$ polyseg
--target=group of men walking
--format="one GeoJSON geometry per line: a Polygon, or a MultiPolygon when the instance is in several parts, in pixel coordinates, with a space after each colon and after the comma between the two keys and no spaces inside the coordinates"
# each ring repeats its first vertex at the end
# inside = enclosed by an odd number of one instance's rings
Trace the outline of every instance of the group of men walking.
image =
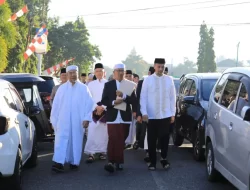
{"type": "Polygon", "coordinates": [[[116,170],[123,170],[124,158],[124,149],[132,146],[136,149],[139,147],[146,149],[146,156],[145,161],[148,162],[148,170],[156,170],[156,149],[161,149],[161,157],[160,162],[163,168],[167,169],[170,165],[167,159],[168,146],[169,140],[170,124],[174,122],[175,116],[175,102],[176,96],[174,83],[172,77],[164,74],[164,70],[165,60],[157,57],[154,62],[154,67],[150,67],[149,72],[149,76],[139,81],[139,75],[133,75],[132,70],[126,70],[125,65],[121,63],[114,65],[113,80],[107,81],[104,77],[104,66],[100,63],[96,63],[94,71],[94,75],[96,79],[86,85],[78,80],[78,67],[73,65],[68,67],[61,72],[61,79],[66,71],[67,76],[67,80],[62,80],[62,84],[53,90],[54,96],[51,102],[52,106],[51,116],[51,120],[55,133],[55,141],[52,171],[63,172],[65,163],[69,163],[70,169],[74,170],[78,168],[80,164],[83,146],[84,132],[88,127],[88,135],[86,144],[83,152],[88,155],[87,163],[93,163],[95,159],[108,160],[108,162],[104,167],[106,171],[112,173],[116,170]],[[134,76],[134,82],[132,81],[134,76]]]}

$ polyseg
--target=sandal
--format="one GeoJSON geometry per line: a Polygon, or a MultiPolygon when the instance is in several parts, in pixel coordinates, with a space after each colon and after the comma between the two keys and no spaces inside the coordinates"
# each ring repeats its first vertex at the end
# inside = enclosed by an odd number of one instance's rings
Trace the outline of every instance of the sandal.
{"type": "Polygon", "coordinates": [[[140,142],[136,141],[133,146],[133,149],[136,150],[139,148],[139,143],[140,142]]]}
{"type": "Polygon", "coordinates": [[[170,163],[165,159],[163,159],[160,161],[162,166],[164,169],[168,169],[170,167],[170,163]]]}
{"type": "Polygon", "coordinates": [[[87,158],[86,163],[93,163],[95,159],[93,155],[89,155],[88,160],[87,158]]]}
{"type": "Polygon", "coordinates": [[[106,155],[102,154],[100,154],[99,157],[100,160],[106,160],[106,155]]]}

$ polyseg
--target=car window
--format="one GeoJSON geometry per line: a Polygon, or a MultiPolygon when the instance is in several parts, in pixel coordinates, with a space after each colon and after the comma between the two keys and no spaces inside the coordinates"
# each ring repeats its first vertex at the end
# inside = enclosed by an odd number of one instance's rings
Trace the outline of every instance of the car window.
{"type": "Polygon", "coordinates": [[[201,80],[201,96],[203,100],[208,101],[209,101],[210,96],[214,86],[217,81],[216,79],[205,79],[201,80]]]}
{"type": "Polygon", "coordinates": [[[55,85],[54,80],[52,79],[48,79],[48,80],[43,81],[45,82],[41,82],[37,84],[38,88],[38,91],[41,92],[46,92],[51,93],[53,88],[55,85]]]}
{"type": "Polygon", "coordinates": [[[223,90],[223,86],[224,87],[226,82],[229,75],[228,73],[226,74],[224,74],[221,78],[219,82],[217,84],[215,91],[214,98],[215,102],[218,102],[220,100],[221,94],[223,90]]]}
{"type": "Polygon", "coordinates": [[[185,86],[186,80],[187,79],[184,79],[180,81],[180,86],[179,93],[183,94],[183,90],[185,86]]]}
{"type": "MultiPolygon", "coordinates": [[[[239,94],[237,101],[236,111],[235,113],[240,116],[241,116],[241,112],[243,107],[246,106],[250,106],[248,97],[248,93],[244,84],[242,84],[239,94]]],[[[237,100],[234,100],[234,104],[236,101],[237,100]]]]}
{"type": "Polygon", "coordinates": [[[23,112],[24,110],[24,108],[22,102],[19,97],[15,89],[10,88],[10,91],[13,98],[16,104],[17,109],[19,112],[23,112]]]}
{"type": "Polygon", "coordinates": [[[180,86],[180,80],[174,80],[174,84],[176,89],[176,93],[178,94],[180,86]]]}
{"type": "Polygon", "coordinates": [[[190,94],[190,90],[192,89],[190,89],[193,82],[193,80],[189,79],[186,81],[186,83],[183,90],[183,94],[186,96],[187,96],[190,94]]]}
{"type": "Polygon", "coordinates": [[[190,96],[196,96],[196,85],[194,81],[193,81],[190,91],[189,97],[190,96]]]}
{"type": "Polygon", "coordinates": [[[240,82],[239,81],[229,80],[228,81],[223,92],[223,93],[220,104],[225,107],[232,111],[234,110],[234,104],[233,102],[236,98],[237,94],[240,84],[240,82]]]}
{"type": "Polygon", "coordinates": [[[16,110],[17,112],[17,108],[14,100],[8,88],[7,88],[5,89],[4,90],[4,96],[3,96],[6,103],[10,108],[16,110]]]}
{"type": "Polygon", "coordinates": [[[32,89],[30,88],[17,88],[17,92],[18,91],[20,96],[25,103],[30,103],[32,99],[32,89]]]}

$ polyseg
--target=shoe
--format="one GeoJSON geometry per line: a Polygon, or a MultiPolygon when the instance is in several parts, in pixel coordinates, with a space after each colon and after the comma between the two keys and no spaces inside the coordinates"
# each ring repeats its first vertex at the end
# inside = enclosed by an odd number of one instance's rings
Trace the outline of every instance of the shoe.
{"type": "Polygon", "coordinates": [[[164,169],[168,169],[170,167],[170,163],[166,160],[168,159],[163,159],[159,162],[161,162],[162,166],[164,169]]]}
{"type": "Polygon", "coordinates": [[[70,169],[73,170],[78,170],[79,168],[79,166],[70,164],[70,169]]]}
{"type": "Polygon", "coordinates": [[[125,145],[124,149],[129,149],[133,146],[129,144],[127,145],[125,145]]]}
{"type": "Polygon", "coordinates": [[[153,171],[156,169],[156,166],[152,164],[149,164],[148,169],[148,170],[153,171]]]}
{"type": "Polygon", "coordinates": [[[121,171],[123,170],[123,165],[121,164],[116,164],[116,170],[121,171]]]}
{"type": "Polygon", "coordinates": [[[111,163],[109,163],[105,165],[104,168],[104,169],[110,173],[114,173],[115,169],[113,164],[111,163]]]}
{"type": "Polygon", "coordinates": [[[52,167],[52,171],[59,173],[65,172],[64,171],[64,166],[63,165],[59,163],[55,163],[52,167]]]}
{"type": "Polygon", "coordinates": [[[133,149],[136,150],[139,148],[139,143],[140,142],[136,141],[133,146],[133,149]]]}
{"type": "Polygon", "coordinates": [[[144,159],[145,162],[148,163],[150,162],[149,155],[150,154],[146,153],[146,157],[144,159]]]}

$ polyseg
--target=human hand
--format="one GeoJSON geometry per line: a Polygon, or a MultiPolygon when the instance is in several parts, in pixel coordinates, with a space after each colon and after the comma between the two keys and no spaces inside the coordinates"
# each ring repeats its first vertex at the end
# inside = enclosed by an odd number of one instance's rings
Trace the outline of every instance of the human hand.
{"type": "Polygon", "coordinates": [[[84,128],[88,128],[89,124],[89,121],[83,121],[83,124],[82,124],[84,128]]]}
{"type": "Polygon", "coordinates": [[[172,115],[170,123],[172,123],[170,124],[174,123],[175,119],[174,115],[173,117],[172,115]]]}
{"type": "Polygon", "coordinates": [[[116,93],[117,96],[119,97],[123,97],[123,93],[121,91],[117,90],[116,93]]]}
{"type": "Polygon", "coordinates": [[[116,99],[114,102],[115,105],[120,104],[123,102],[123,99],[116,99]]]}
{"type": "Polygon", "coordinates": [[[148,123],[148,115],[143,115],[142,118],[143,121],[148,123]]]}
{"type": "Polygon", "coordinates": [[[142,123],[142,117],[140,116],[137,117],[137,122],[140,123],[142,123]]]}

